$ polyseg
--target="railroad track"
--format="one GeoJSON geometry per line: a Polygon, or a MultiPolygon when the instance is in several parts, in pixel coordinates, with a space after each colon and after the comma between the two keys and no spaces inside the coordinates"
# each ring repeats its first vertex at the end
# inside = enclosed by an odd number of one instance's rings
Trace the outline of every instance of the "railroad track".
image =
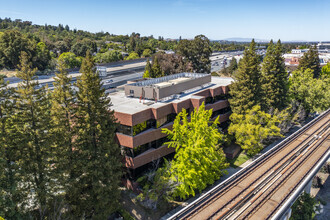
{"type": "MultiPolygon", "coordinates": [[[[326,141],[329,136],[329,130],[330,132],[329,125],[321,130],[319,134],[307,143],[302,146],[304,146],[298,154],[291,158],[284,164],[271,175],[267,180],[262,182],[262,186],[251,193],[249,199],[243,203],[241,207],[235,207],[235,209],[231,211],[231,215],[223,217],[219,216],[218,215],[217,219],[245,219],[249,218],[261,208],[281,185],[282,187],[290,177],[299,169],[304,165],[321,145],[326,141]],[[324,133],[327,133],[320,140],[319,137],[324,133]]],[[[269,216],[265,217],[268,218],[281,206],[277,205],[274,209],[269,216]]],[[[300,181],[302,180],[297,180],[297,186],[300,181]]],[[[312,166],[310,169],[314,168],[312,166]]],[[[293,188],[291,191],[295,189],[293,188]]]]}
{"type": "MultiPolygon", "coordinates": [[[[262,196],[266,200],[265,191],[269,192],[268,190],[274,182],[282,176],[284,171],[288,171],[296,161],[305,155],[312,147],[317,145],[316,142],[319,136],[329,132],[329,116],[330,110],[327,111],[284,140],[271,150],[267,152],[247,167],[242,170],[237,174],[215,187],[199,199],[169,218],[170,220],[175,219],[236,219],[247,210],[262,196]],[[198,215],[202,212],[206,211],[209,215],[202,217],[198,215]],[[258,169],[261,171],[255,176],[254,171],[258,169]],[[216,209],[215,203],[220,203],[216,209]],[[262,167],[267,163],[269,167],[262,167]]],[[[244,216],[250,216],[252,212],[244,216]]]]}

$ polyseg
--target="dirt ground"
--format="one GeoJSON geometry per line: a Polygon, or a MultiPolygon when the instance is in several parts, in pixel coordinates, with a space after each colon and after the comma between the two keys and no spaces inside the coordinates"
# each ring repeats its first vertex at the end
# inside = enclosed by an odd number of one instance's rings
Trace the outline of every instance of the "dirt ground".
{"type": "Polygon", "coordinates": [[[4,71],[0,70],[0,75],[6,75],[8,77],[12,77],[16,75],[16,71],[4,71]]]}

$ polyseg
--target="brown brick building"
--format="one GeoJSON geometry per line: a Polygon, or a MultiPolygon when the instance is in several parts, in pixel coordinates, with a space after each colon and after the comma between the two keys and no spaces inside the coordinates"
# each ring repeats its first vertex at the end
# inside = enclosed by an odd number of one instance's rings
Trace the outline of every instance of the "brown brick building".
{"type": "Polygon", "coordinates": [[[171,128],[176,115],[184,109],[189,113],[200,106],[204,101],[206,105],[206,109],[213,109],[213,118],[220,116],[220,122],[224,122],[228,120],[230,113],[229,103],[227,99],[228,93],[228,85],[232,83],[232,78],[218,77],[212,77],[208,74],[201,74],[181,73],[165,77],[126,84],[124,90],[117,90],[109,94],[112,104],[112,108],[115,112],[115,116],[118,120],[120,124],[116,134],[118,141],[125,159],[124,163],[133,176],[135,172],[140,173],[153,161],[173,153],[174,149],[169,148],[163,144],[167,141],[166,135],[162,133],[161,128],[171,128]]]}

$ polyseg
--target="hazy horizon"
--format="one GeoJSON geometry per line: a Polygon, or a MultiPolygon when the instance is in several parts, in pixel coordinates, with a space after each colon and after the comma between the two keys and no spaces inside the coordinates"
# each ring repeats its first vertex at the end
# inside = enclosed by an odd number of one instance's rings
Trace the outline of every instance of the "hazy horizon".
{"type": "Polygon", "coordinates": [[[313,1],[301,0],[283,1],[285,0],[271,1],[253,0],[249,1],[239,0],[234,1],[224,0],[183,0],[153,1],[147,0],[141,1],[110,1],[100,0],[92,2],[86,0],[76,1],[67,1],[59,0],[55,2],[48,2],[37,0],[32,2],[16,0],[8,1],[0,0],[1,5],[0,14],[1,18],[9,17],[14,20],[19,19],[31,21],[35,24],[43,25],[46,23],[51,25],[66,24],[72,29],[76,28],[92,32],[98,32],[102,31],[117,35],[137,32],[144,36],[154,35],[155,39],[159,36],[176,39],[180,37],[190,39],[199,34],[203,34],[213,40],[221,40],[231,38],[252,38],[265,40],[300,41],[330,41],[330,29],[326,27],[325,22],[330,20],[330,14],[326,11],[330,6],[330,2],[325,0],[317,0],[313,1]]]}

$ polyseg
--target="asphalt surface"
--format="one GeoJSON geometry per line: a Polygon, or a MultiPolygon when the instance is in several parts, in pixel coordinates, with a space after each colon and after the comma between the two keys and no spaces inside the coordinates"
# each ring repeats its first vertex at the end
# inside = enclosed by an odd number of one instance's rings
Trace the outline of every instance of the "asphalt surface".
{"type": "MultiPolygon", "coordinates": [[[[102,81],[103,85],[107,88],[115,87],[126,83],[127,81],[142,78],[143,72],[146,64],[145,60],[140,62],[125,64],[117,63],[119,64],[113,64],[110,66],[106,67],[106,76],[102,76],[102,81]]],[[[211,62],[211,71],[218,71],[224,68],[224,67],[228,67],[233,56],[238,60],[242,57],[243,51],[239,51],[235,52],[231,52],[213,53],[210,58],[211,62]]],[[[52,75],[47,75],[37,76],[37,79],[41,87],[47,85],[52,90],[55,74],[50,74],[52,75]]],[[[22,80],[16,77],[9,77],[4,80],[9,82],[9,87],[17,87],[18,83],[22,81],[22,80]]],[[[74,83],[81,74],[78,71],[69,73],[69,75],[72,79],[71,83],[74,83]]]]}

